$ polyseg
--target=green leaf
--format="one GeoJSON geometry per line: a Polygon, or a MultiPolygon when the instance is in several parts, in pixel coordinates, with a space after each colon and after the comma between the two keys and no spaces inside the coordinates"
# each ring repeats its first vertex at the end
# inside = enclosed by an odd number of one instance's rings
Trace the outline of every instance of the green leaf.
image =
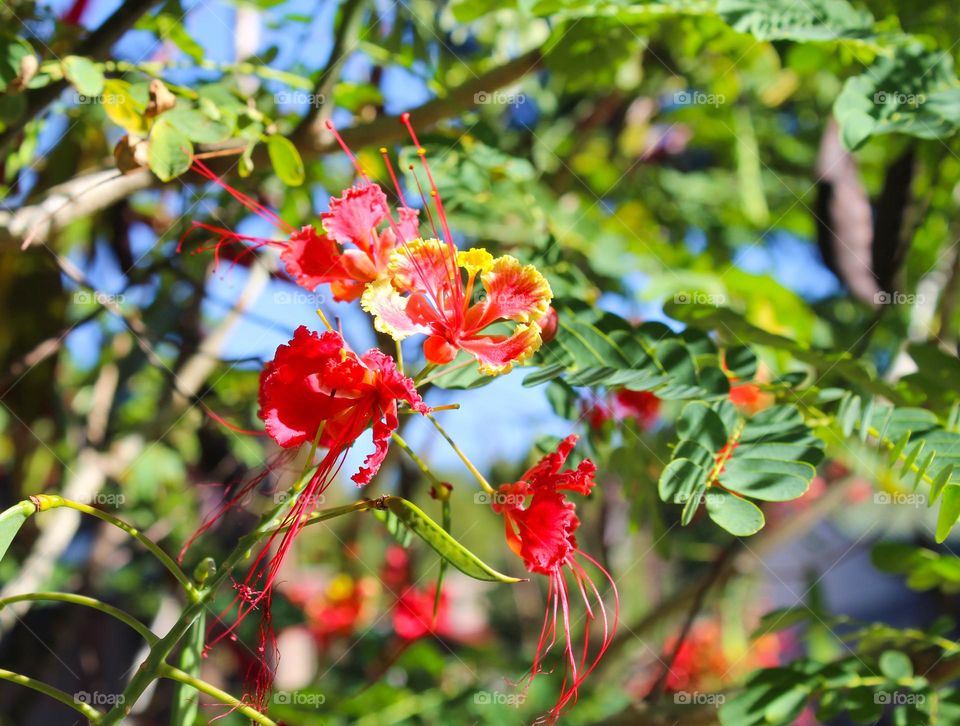
{"type": "Polygon", "coordinates": [[[178,105],[157,117],[158,121],[162,119],[169,123],[192,142],[204,144],[222,141],[230,137],[232,129],[230,125],[213,119],[199,110],[183,107],[178,105]]]}
{"type": "Polygon", "coordinates": [[[939,544],[945,541],[960,516],[960,485],[956,484],[949,484],[943,489],[941,506],[938,514],[936,530],[936,540],[939,544]]]}
{"type": "Polygon", "coordinates": [[[902,681],[913,677],[913,666],[909,656],[899,651],[889,650],[882,653],[879,659],[879,667],[882,674],[886,677],[894,681],[902,681]]]}
{"type": "Polygon", "coordinates": [[[107,79],[104,83],[102,103],[105,112],[109,119],[128,132],[142,136],[146,134],[146,125],[143,115],[145,108],[135,98],[130,90],[131,86],[128,82],[116,79],[107,79]]]}
{"type": "Polygon", "coordinates": [[[151,130],[148,157],[149,165],[154,174],[162,181],[169,181],[187,171],[192,164],[193,147],[190,139],[166,120],[159,117],[151,130]]]}
{"type": "Polygon", "coordinates": [[[520,582],[521,579],[502,574],[491,568],[468,550],[414,504],[400,497],[385,497],[387,508],[415,534],[421,538],[449,563],[465,574],[479,580],[512,583],[520,582]]]}
{"type": "Polygon", "coordinates": [[[706,508],[711,519],[724,529],[737,536],[751,536],[764,527],[764,517],[762,511],[755,505],[747,500],[721,490],[709,491],[706,497],[706,508]]]}
{"type": "Polygon", "coordinates": [[[718,0],[717,10],[721,17],[736,30],[753,35],[760,40],[824,41],[845,38],[863,38],[871,35],[874,21],[869,12],[857,10],[844,0],[804,0],[800,3],[793,0],[718,0]]]}
{"type": "Polygon", "coordinates": [[[872,135],[900,133],[927,139],[940,138],[953,134],[960,125],[960,84],[954,71],[951,54],[927,49],[918,42],[899,48],[891,55],[881,55],[861,75],[848,79],[834,105],[834,114],[840,126],[843,143],[850,149],[857,149],[872,135]]]}
{"type": "Polygon", "coordinates": [[[81,95],[90,97],[100,95],[104,88],[104,77],[102,72],[94,62],[86,58],[78,56],[66,56],[62,62],[63,70],[66,77],[81,95]]]}
{"type": "Polygon", "coordinates": [[[270,135],[267,140],[268,153],[274,170],[280,180],[289,186],[299,186],[305,181],[305,171],[302,159],[294,144],[284,137],[279,135],[270,135]]]}
{"type": "Polygon", "coordinates": [[[23,524],[36,510],[35,506],[29,501],[23,501],[0,513],[0,559],[1,561],[14,538],[23,524]]]}

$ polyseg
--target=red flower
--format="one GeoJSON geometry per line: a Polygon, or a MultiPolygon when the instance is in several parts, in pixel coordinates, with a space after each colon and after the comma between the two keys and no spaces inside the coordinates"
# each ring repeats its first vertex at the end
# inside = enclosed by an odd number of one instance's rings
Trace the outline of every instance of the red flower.
{"type": "Polygon", "coordinates": [[[574,469],[561,470],[578,440],[573,434],[562,441],[555,452],[546,455],[517,482],[501,485],[493,504],[494,510],[504,516],[507,542],[513,551],[522,558],[528,570],[549,577],[548,604],[531,673],[531,680],[541,672],[540,663],[557,640],[558,612],[563,621],[565,673],[558,701],[546,718],[553,724],[569,703],[576,700],[579,687],[599,662],[612,640],[619,614],[619,598],[615,584],[607,571],[592,558],[579,550],[575,535],[580,523],[575,511],[575,505],[567,499],[566,492],[588,495],[594,486],[595,465],[587,458],[574,469]],[[568,576],[575,585],[573,592],[579,594],[584,603],[586,628],[582,647],[574,648],[572,633],[573,622],[568,576]],[[616,604],[613,622],[609,622],[602,595],[580,562],[580,557],[596,567],[609,582],[616,604]],[[599,618],[603,626],[603,639],[598,651],[591,657],[589,653],[590,627],[599,618]]]}
{"type": "Polygon", "coordinates": [[[224,246],[236,243],[243,245],[242,252],[230,255],[235,260],[263,246],[277,248],[288,272],[300,286],[312,291],[322,284],[329,284],[334,300],[349,301],[358,298],[366,285],[386,272],[389,259],[398,243],[418,237],[418,212],[403,205],[397,209],[397,219],[393,218],[385,194],[379,186],[368,181],[345,191],[340,198],[331,198],[329,211],[321,215],[323,231],[319,231],[309,224],[297,230],[259,203],[226,184],[201,162],[194,160],[194,169],[203,176],[219,185],[250,210],[276,227],[288,239],[272,239],[238,234],[229,230],[204,223],[194,222],[192,226],[213,233],[217,240],[213,247],[217,261],[224,246]]]}
{"type": "Polygon", "coordinates": [[[441,589],[439,607],[434,618],[434,607],[436,595],[436,585],[423,589],[418,589],[413,586],[406,587],[398,599],[393,609],[392,616],[393,629],[400,638],[409,641],[415,640],[430,634],[444,635],[448,629],[449,604],[446,593],[441,589]]]}
{"type": "Polygon", "coordinates": [[[360,357],[349,349],[339,333],[331,331],[319,335],[301,326],[289,343],[278,347],[274,360],[268,363],[261,375],[259,398],[260,406],[259,416],[266,424],[267,433],[282,447],[292,447],[311,442],[328,449],[314,472],[298,494],[291,509],[257,555],[245,579],[234,585],[237,594],[229,607],[222,612],[215,626],[236,606],[237,612],[234,622],[218,633],[208,647],[231,635],[242,620],[254,610],[261,611],[259,648],[264,660],[256,678],[255,703],[263,705],[272,676],[266,658],[267,645],[276,650],[270,619],[272,591],[286,555],[322,494],[339,471],[345,454],[360,434],[372,423],[374,450],[352,478],[359,486],[368,483],[378,470],[386,455],[391,434],[398,425],[398,401],[403,401],[421,414],[429,411],[416,391],[412,381],[399,373],[392,358],[374,348],[360,357]]]}
{"type": "Polygon", "coordinates": [[[729,399],[735,406],[752,415],[769,407],[773,403],[775,399],[773,395],[762,391],[757,384],[751,383],[732,385],[729,394],[729,399]]]}
{"type": "MultiPolygon", "coordinates": [[[[464,350],[478,361],[481,372],[491,375],[504,373],[531,356],[541,345],[541,320],[547,315],[552,292],[546,279],[531,265],[523,265],[508,254],[495,259],[484,248],[458,252],[450,232],[441,196],[407,113],[400,116],[418,150],[437,214],[431,214],[424,200],[434,235],[428,239],[412,239],[400,234],[397,248],[390,257],[386,272],[367,285],[361,298],[362,308],[374,316],[377,330],[389,334],[398,341],[415,334],[425,334],[424,355],[431,364],[441,365],[451,362],[460,350],[464,350]],[[482,286],[485,292],[479,302],[473,303],[474,291],[482,286]],[[486,330],[497,323],[510,328],[508,332],[486,330]]],[[[364,180],[368,179],[347,145],[328,120],[327,125],[364,180]]],[[[385,149],[381,149],[400,201],[404,200],[385,149]]],[[[365,228],[369,221],[365,219],[353,227],[365,228]]]]}
{"type": "Polygon", "coordinates": [[[615,412],[621,417],[635,418],[644,428],[650,428],[656,422],[660,412],[661,400],[654,394],[648,391],[634,391],[627,389],[620,389],[614,393],[613,399],[615,412]]]}

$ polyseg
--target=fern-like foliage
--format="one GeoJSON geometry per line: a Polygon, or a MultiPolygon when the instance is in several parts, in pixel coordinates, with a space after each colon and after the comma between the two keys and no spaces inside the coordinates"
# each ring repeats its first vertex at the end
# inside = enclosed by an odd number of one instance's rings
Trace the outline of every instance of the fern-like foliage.
{"type": "Polygon", "coordinates": [[[941,499],[936,531],[937,542],[944,541],[960,517],[960,435],[957,431],[959,409],[955,408],[945,426],[935,414],[925,409],[909,407],[897,407],[845,391],[839,399],[835,416],[843,435],[850,437],[856,434],[863,443],[873,445],[886,452],[888,466],[899,473],[901,480],[915,492],[922,482],[928,485],[927,505],[931,507],[941,499]]]}
{"type": "Polygon", "coordinates": [[[823,445],[806,425],[799,411],[791,405],[777,405],[748,418],[743,417],[728,400],[711,404],[695,401],[685,406],[677,423],[679,439],[672,459],[661,474],[658,487],[662,500],[683,505],[682,522],[687,525],[703,502],[711,519],[732,534],[743,536],[754,534],[764,526],[763,512],[751,499],[766,501],[784,501],[797,498],[806,492],[815,473],[815,467],[823,457],[823,445]]]}
{"type": "Polygon", "coordinates": [[[573,386],[596,387],[623,387],[638,391],[653,390],[661,399],[707,399],[725,396],[729,390],[727,378],[717,364],[717,348],[707,336],[696,330],[679,335],[660,323],[646,323],[636,327],[614,314],[572,303],[558,308],[558,331],[555,339],[540,350],[533,363],[541,369],[524,378],[524,385],[533,386],[560,379],[573,386]]]}

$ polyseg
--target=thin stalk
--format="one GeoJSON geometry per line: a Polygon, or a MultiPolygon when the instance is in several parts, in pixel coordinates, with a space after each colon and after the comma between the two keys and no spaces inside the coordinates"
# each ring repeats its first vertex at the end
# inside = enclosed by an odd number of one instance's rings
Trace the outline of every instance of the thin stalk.
{"type": "MultiPolygon", "coordinates": [[[[278,507],[264,517],[257,529],[240,539],[208,585],[198,590],[197,598],[186,606],[178,619],[166,635],[154,643],[145,659],[138,668],[125,689],[123,701],[115,705],[100,721],[101,726],[114,726],[128,716],[134,705],[155,679],[164,667],[170,668],[165,662],[170,653],[187,633],[194,622],[208,607],[208,602],[240,563],[249,557],[256,544],[282,525],[286,507],[278,507]]],[[[364,501],[319,514],[327,514],[326,519],[346,513],[376,506],[375,502],[368,503],[364,501]]],[[[322,521],[319,516],[311,521],[322,521]]]]}
{"type": "Polygon", "coordinates": [[[63,602],[91,608],[113,617],[127,625],[152,645],[159,639],[146,625],[125,611],[93,598],[77,594],[61,592],[37,592],[15,595],[0,599],[0,609],[13,603],[25,601],[46,601],[63,602]]]}
{"type": "Polygon", "coordinates": [[[175,667],[163,663],[159,669],[158,676],[167,678],[189,686],[215,699],[219,702],[230,707],[255,722],[264,726],[277,726],[277,722],[226,692],[207,682],[193,676],[175,667]]]}
{"type": "Polygon", "coordinates": [[[99,711],[88,704],[77,700],[74,696],[43,682],[15,672],[0,668],[0,679],[18,684],[44,694],[77,711],[87,718],[91,724],[101,724],[102,715],[99,711]]]}
{"type": "Polygon", "coordinates": [[[442,427],[432,414],[426,414],[428,418],[475,477],[482,488],[489,494],[493,495],[496,492],[486,479],[457,445],[449,435],[442,427]]]}
{"type": "Polygon", "coordinates": [[[138,529],[114,516],[99,509],[55,495],[38,495],[30,498],[39,512],[61,507],[69,508],[95,517],[123,531],[138,541],[165,566],[168,571],[179,581],[191,599],[195,599],[197,595],[197,590],[191,581],[172,558],[154,542],[141,533],[138,529]]]}
{"type": "Polygon", "coordinates": [[[435,487],[441,486],[441,480],[432,472],[424,461],[409,445],[396,431],[391,434],[394,441],[414,462],[435,487]]]}

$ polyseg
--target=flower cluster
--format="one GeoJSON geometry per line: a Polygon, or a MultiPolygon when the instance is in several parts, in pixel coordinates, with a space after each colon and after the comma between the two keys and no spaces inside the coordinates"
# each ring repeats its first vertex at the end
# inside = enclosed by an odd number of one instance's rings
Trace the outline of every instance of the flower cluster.
{"type": "MultiPolygon", "coordinates": [[[[358,172],[361,181],[331,200],[318,225],[292,226],[258,202],[227,185],[199,160],[194,171],[227,191],[237,202],[275,227],[281,239],[248,236],[201,222],[193,226],[214,235],[215,242],[196,251],[213,250],[216,261],[224,254],[237,263],[261,248],[275,248],[291,280],[312,292],[326,284],[337,302],[357,301],[371,315],[375,329],[399,341],[422,334],[425,371],[463,359],[450,369],[476,362],[480,374],[501,375],[529,359],[556,332],[558,321],[548,280],[534,267],[508,255],[494,256],[484,248],[458,249],[453,240],[440,194],[408,116],[401,117],[419,153],[434,209],[421,190],[422,210],[408,206],[385,149],[381,151],[396,193],[397,204],[392,206],[382,188],[370,179],[333,126],[327,124],[358,172]],[[420,211],[426,212],[433,235],[420,235],[420,211]]],[[[402,411],[430,413],[415,385],[395,359],[377,348],[358,355],[329,323],[324,333],[300,326],[261,372],[258,410],[267,435],[286,452],[308,445],[313,472],[293,490],[287,509],[254,559],[245,580],[235,583],[235,600],[213,625],[210,645],[232,635],[245,616],[259,610],[261,664],[251,701],[262,708],[271,683],[270,644],[276,645],[270,624],[271,596],[286,555],[326,489],[343,468],[346,454],[366,429],[372,429],[372,450],[351,477],[359,487],[370,483],[384,461],[402,411]],[[231,624],[223,620],[235,611],[231,624]]],[[[579,549],[575,535],[580,522],[566,492],[588,495],[594,484],[595,466],[587,459],[573,470],[561,471],[577,440],[572,436],[516,482],[500,488],[512,506],[494,506],[506,523],[507,543],[532,572],[549,578],[549,602],[531,676],[541,673],[541,663],[562,629],[566,672],[558,702],[548,717],[554,721],[598,662],[611,641],[617,618],[608,618],[603,594],[586,573],[585,564],[603,574],[615,599],[617,590],[605,569],[579,549]],[[575,649],[570,595],[579,593],[585,607],[584,647],[575,649]],[[603,637],[599,649],[590,654],[591,625],[602,621],[603,637]]],[[[446,594],[413,585],[408,571],[398,586],[393,612],[394,629],[402,642],[448,634],[446,594]]],[[[364,593],[357,587],[340,586],[311,601],[312,630],[319,643],[353,630],[363,611],[364,593]]]]}

